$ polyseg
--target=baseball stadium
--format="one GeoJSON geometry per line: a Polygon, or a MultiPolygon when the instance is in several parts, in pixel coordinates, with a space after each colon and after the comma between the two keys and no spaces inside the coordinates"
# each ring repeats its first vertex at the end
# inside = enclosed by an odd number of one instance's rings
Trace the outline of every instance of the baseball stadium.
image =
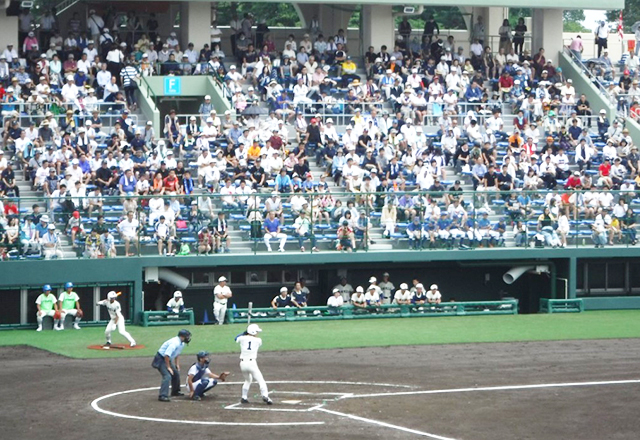
{"type": "Polygon", "coordinates": [[[638,440],[640,336],[640,152],[640,0],[540,0],[532,6],[509,0],[464,0],[456,6],[435,0],[412,4],[391,0],[277,2],[9,0],[0,5],[0,288],[1,438],[9,440],[171,438],[194,436],[228,439],[314,439],[567,440],[638,440]]]}

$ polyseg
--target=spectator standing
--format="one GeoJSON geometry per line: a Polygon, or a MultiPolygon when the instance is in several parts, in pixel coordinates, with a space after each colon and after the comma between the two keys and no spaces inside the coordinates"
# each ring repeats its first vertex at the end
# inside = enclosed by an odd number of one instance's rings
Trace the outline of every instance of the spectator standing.
{"type": "MultiPolygon", "coordinates": [[[[582,55],[583,49],[584,51],[583,41],[580,35],[577,35],[576,38],[572,39],[572,41],[569,47],[571,51],[575,57],[578,61],[581,61],[582,55]]],[[[638,30],[637,32],[636,30],[636,36],[637,34],[638,30]]],[[[636,45],[636,49],[637,51],[637,47],[636,45]]]]}
{"type": "Polygon", "coordinates": [[[500,38],[499,43],[499,48],[505,52],[503,53],[510,53],[512,48],[512,35],[513,37],[512,29],[510,23],[508,19],[504,19],[502,25],[499,29],[498,32],[500,38]]]}
{"type": "Polygon", "coordinates": [[[135,111],[137,107],[135,92],[137,89],[137,81],[140,77],[140,74],[137,68],[132,64],[128,64],[120,71],[120,75],[126,98],[128,107],[131,111],[135,111]]]}
{"type": "Polygon", "coordinates": [[[105,25],[104,21],[101,16],[98,15],[94,9],[90,9],[89,14],[87,21],[87,26],[92,39],[95,43],[99,40],[101,32],[105,25]]]}
{"type": "Polygon", "coordinates": [[[608,48],[608,39],[609,31],[606,23],[603,19],[595,31],[595,37],[597,48],[597,58],[600,58],[603,51],[608,48]]]}

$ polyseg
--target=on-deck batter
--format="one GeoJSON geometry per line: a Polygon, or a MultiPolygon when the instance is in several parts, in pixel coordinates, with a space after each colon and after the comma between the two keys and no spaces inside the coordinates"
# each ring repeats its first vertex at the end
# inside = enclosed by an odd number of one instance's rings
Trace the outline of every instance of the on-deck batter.
{"type": "Polygon", "coordinates": [[[228,285],[226,277],[222,276],[218,280],[219,284],[214,288],[214,302],[213,307],[214,315],[218,325],[222,325],[226,316],[227,306],[228,299],[232,297],[232,292],[228,285]]]}

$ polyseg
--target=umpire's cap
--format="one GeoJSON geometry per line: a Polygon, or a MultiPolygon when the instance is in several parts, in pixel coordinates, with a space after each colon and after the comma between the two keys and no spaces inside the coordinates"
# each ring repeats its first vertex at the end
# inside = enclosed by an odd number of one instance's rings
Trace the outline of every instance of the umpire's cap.
{"type": "Polygon", "coordinates": [[[190,342],[191,338],[191,332],[185,329],[181,329],[178,333],[179,338],[180,337],[184,337],[184,342],[188,344],[190,342]]]}

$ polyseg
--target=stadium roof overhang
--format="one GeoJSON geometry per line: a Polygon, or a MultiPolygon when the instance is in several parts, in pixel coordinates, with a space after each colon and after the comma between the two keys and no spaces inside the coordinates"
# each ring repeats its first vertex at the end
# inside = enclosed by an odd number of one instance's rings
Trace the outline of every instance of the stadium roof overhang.
{"type": "MultiPolygon", "coordinates": [[[[521,0],[458,0],[455,6],[472,7],[516,7],[520,8],[524,6],[542,9],[546,8],[567,9],[596,9],[600,10],[604,8],[609,10],[616,9],[623,9],[625,5],[625,0],[594,0],[538,0],[530,4],[524,5],[521,0]]],[[[299,0],[295,0],[290,3],[301,3],[330,5],[359,4],[409,5],[451,6],[451,4],[443,0],[424,0],[415,3],[410,0],[299,0]]],[[[210,0],[172,0],[175,1],[198,2],[205,2],[210,3],[210,0]]],[[[282,3],[282,0],[259,0],[263,2],[282,3]]],[[[242,1],[254,2],[257,0],[235,0],[242,1]]],[[[154,0],[141,0],[144,1],[156,1],[154,0]]]]}

